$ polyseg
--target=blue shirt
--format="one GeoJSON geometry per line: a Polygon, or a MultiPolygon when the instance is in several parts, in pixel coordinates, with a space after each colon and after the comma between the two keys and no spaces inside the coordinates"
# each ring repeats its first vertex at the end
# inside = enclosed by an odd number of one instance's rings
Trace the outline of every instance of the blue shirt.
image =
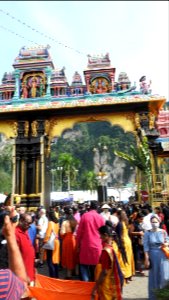
{"type": "Polygon", "coordinates": [[[32,223],[29,228],[28,230],[28,234],[32,243],[33,246],[35,246],[35,241],[37,233],[37,229],[35,224],[33,223],[32,223]]]}

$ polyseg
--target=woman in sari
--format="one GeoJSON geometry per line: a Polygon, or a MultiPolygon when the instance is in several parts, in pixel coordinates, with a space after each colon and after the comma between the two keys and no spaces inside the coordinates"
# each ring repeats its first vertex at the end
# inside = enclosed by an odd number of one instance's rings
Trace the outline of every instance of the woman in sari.
{"type": "Polygon", "coordinates": [[[70,279],[72,278],[72,274],[75,269],[77,261],[77,244],[76,240],[75,231],[77,225],[77,221],[76,220],[73,216],[73,212],[71,208],[67,207],[65,209],[65,213],[66,219],[62,223],[60,232],[60,236],[62,240],[62,248],[61,261],[62,267],[66,269],[66,278],[64,279],[70,279]]]}
{"type": "Polygon", "coordinates": [[[106,225],[100,227],[99,230],[100,236],[102,240],[103,246],[102,252],[100,258],[99,263],[96,267],[96,268],[95,272],[96,282],[92,290],[91,296],[91,300],[95,299],[96,294],[98,294],[98,299],[101,300],[122,300],[122,296],[123,276],[120,268],[114,251],[112,247],[113,234],[114,236],[115,232],[113,231],[113,227],[111,223],[112,222],[106,222],[106,225]]]}
{"type": "Polygon", "coordinates": [[[122,259],[119,261],[121,269],[125,279],[125,282],[128,283],[132,280],[132,277],[135,273],[134,254],[133,256],[132,244],[131,240],[129,236],[128,225],[128,219],[126,214],[124,210],[119,210],[118,213],[119,221],[115,229],[119,240],[120,241],[121,249],[125,249],[123,250],[125,251],[121,252],[122,256],[122,259]]]}
{"type": "Polygon", "coordinates": [[[45,250],[44,257],[47,261],[47,263],[49,271],[49,276],[53,278],[58,278],[59,276],[58,272],[59,268],[60,254],[60,243],[58,237],[59,229],[59,225],[58,220],[55,216],[55,214],[53,210],[50,210],[48,216],[49,219],[48,226],[44,240],[44,243],[46,243],[49,239],[53,230],[56,236],[54,243],[54,250],[45,250]]]}

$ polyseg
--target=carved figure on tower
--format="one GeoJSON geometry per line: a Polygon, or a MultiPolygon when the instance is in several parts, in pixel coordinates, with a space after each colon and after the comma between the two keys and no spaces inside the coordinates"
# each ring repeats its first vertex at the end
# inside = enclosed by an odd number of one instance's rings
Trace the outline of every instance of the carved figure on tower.
{"type": "Polygon", "coordinates": [[[38,129],[38,123],[36,120],[31,123],[32,132],[32,136],[36,137],[38,133],[37,131],[38,129]]]}
{"type": "Polygon", "coordinates": [[[22,98],[28,98],[28,87],[26,82],[25,80],[22,84],[22,98]]]}
{"type": "Polygon", "coordinates": [[[150,79],[149,83],[147,83],[146,76],[142,76],[139,81],[140,83],[140,92],[143,94],[147,94],[151,93],[151,88],[150,90],[151,84],[152,83],[150,79]]]}
{"type": "Polygon", "coordinates": [[[24,126],[24,136],[27,137],[28,137],[29,131],[29,122],[27,121],[25,121],[24,126]]]}
{"type": "Polygon", "coordinates": [[[39,90],[39,94],[40,98],[42,96],[44,96],[44,89],[45,91],[43,79],[40,79],[39,90]]]}
{"type": "Polygon", "coordinates": [[[99,79],[95,81],[95,93],[98,94],[106,93],[108,90],[108,88],[107,83],[105,79],[99,78],[99,79]]]}
{"type": "Polygon", "coordinates": [[[149,128],[150,130],[155,128],[155,115],[154,114],[150,112],[149,115],[149,128]]]}
{"type": "Polygon", "coordinates": [[[30,96],[31,98],[35,98],[37,95],[37,78],[35,77],[33,77],[30,85],[30,96]]]}
{"type": "Polygon", "coordinates": [[[138,113],[136,113],[135,116],[135,125],[137,129],[141,129],[140,122],[140,117],[138,113]]]}

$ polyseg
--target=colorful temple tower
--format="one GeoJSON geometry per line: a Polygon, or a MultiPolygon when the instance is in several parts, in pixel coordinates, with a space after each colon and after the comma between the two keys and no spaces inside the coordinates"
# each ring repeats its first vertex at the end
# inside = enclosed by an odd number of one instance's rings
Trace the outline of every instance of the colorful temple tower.
{"type": "Polygon", "coordinates": [[[85,80],[88,94],[89,93],[94,94],[98,94],[109,93],[113,91],[114,90],[115,74],[116,69],[112,67],[111,68],[111,63],[108,52],[106,55],[96,56],[92,56],[88,55],[88,64],[87,68],[84,72],[85,80]]]}
{"type": "Polygon", "coordinates": [[[83,86],[82,78],[78,72],[76,71],[73,76],[72,83],[70,87],[70,95],[74,95],[76,96],[85,94],[86,90],[86,86],[84,84],[83,86]]]}
{"type": "Polygon", "coordinates": [[[48,51],[49,47],[27,48],[23,47],[20,51],[18,56],[15,60],[13,66],[15,70],[14,74],[15,78],[15,91],[13,99],[17,100],[20,98],[26,98],[24,99],[42,97],[46,95],[49,96],[51,95],[50,86],[51,72],[54,66],[48,51]]]}
{"type": "Polygon", "coordinates": [[[50,87],[51,89],[51,93],[52,97],[63,97],[67,96],[68,87],[69,85],[67,79],[65,75],[65,68],[63,67],[62,69],[52,70],[51,79],[50,87]]]}
{"type": "MultiPolygon", "coordinates": [[[[50,190],[50,145],[53,138],[62,134],[63,130],[71,128],[78,122],[86,122],[102,120],[121,126],[126,131],[134,132],[137,137],[141,136],[143,131],[147,137],[152,154],[154,165],[154,173],[158,173],[159,169],[158,162],[158,157],[167,156],[167,151],[161,138],[168,138],[168,126],[166,114],[161,110],[166,100],[164,96],[152,95],[150,87],[151,83],[147,84],[145,75],[140,78],[140,89],[138,92],[134,83],[133,87],[126,72],[121,72],[116,82],[115,77],[116,69],[111,66],[111,62],[108,54],[99,56],[92,56],[88,55],[88,64],[84,74],[85,84],[83,84],[82,78],[76,70],[73,76],[72,83],[69,85],[65,72],[65,68],[57,69],[55,67],[49,53],[49,45],[29,48],[23,47],[20,51],[13,64],[14,72],[4,74],[0,88],[0,132],[5,134],[9,138],[13,138],[14,143],[13,148],[13,185],[12,198],[21,197],[22,204],[28,207],[42,204],[46,206],[49,205],[50,190]]],[[[154,185],[159,181],[154,175],[154,185]]]]}

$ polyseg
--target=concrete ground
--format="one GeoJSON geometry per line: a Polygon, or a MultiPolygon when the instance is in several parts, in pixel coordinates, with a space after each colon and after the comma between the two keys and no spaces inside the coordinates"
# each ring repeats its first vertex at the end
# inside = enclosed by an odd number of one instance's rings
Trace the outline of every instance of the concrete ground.
{"type": "Polygon", "coordinates": [[[125,285],[123,292],[123,300],[147,300],[148,298],[148,271],[145,271],[145,275],[147,276],[140,276],[136,274],[136,276],[134,276],[132,281],[129,284],[125,285]]]}
{"type": "MultiPolygon", "coordinates": [[[[148,281],[148,271],[145,271],[145,275],[147,276],[140,276],[136,274],[136,276],[134,276],[132,281],[128,284],[125,285],[123,289],[123,300],[147,300],[148,298],[148,292],[147,294],[148,287],[147,289],[148,281]]],[[[40,274],[47,276],[49,276],[48,271],[47,265],[45,263],[43,267],[44,268],[38,268],[37,271],[40,274]]],[[[60,270],[59,273],[59,275],[60,279],[64,279],[65,275],[65,274],[64,270],[60,270]]],[[[76,280],[79,278],[75,277],[73,278],[76,280]]]]}

